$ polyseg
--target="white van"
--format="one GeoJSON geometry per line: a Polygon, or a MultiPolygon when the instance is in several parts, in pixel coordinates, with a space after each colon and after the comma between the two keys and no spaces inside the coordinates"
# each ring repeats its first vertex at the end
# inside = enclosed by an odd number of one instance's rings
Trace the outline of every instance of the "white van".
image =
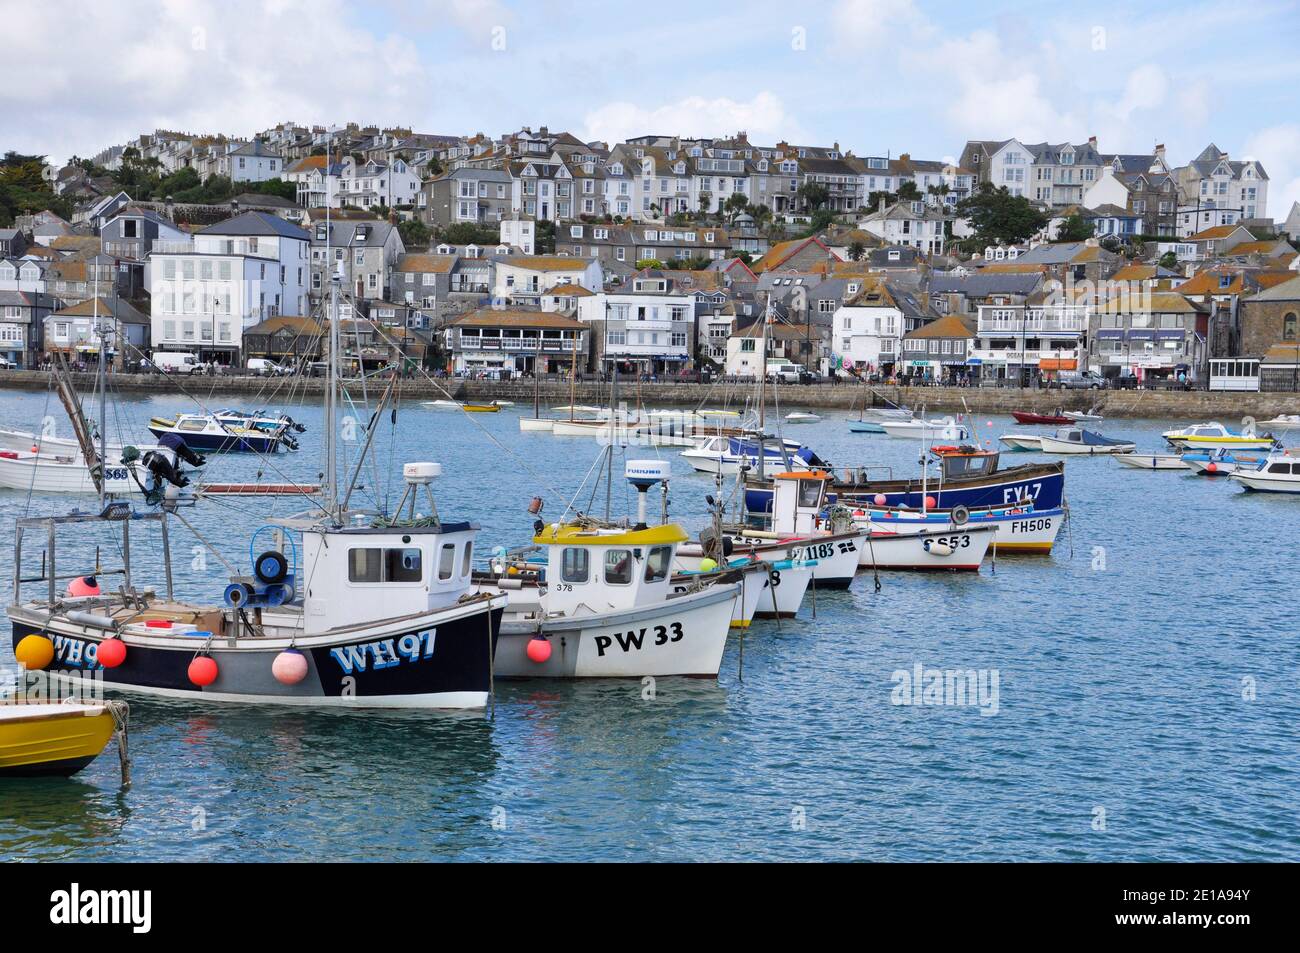
{"type": "Polygon", "coordinates": [[[189,352],[170,352],[154,351],[151,357],[151,362],[153,366],[165,373],[187,373],[191,375],[201,373],[203,369],[196,356],[189,352]]]}
{"type": "Polygon", "coordinates": [[[247,368],[250,373],[257,376],[280,376],[289,373],[289,369],[281,366],[268,359],[262,358],[248,358],[247,363],[247,368]]]}

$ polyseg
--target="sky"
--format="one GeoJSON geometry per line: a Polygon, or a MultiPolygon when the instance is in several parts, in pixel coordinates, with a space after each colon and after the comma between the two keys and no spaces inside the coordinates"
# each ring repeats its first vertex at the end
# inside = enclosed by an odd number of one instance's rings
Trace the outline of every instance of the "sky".
{"type": "Polygon", "coordinates": [[[431,133],[496,135],[538,125],[612,143],[639,134],[718,136],[745,130],[753,143],[838,144],[860,155],[907,154],[925,159],[955,159],[968,138],[1082,142],[1095,134],[1102,152],[1144,152],[1163,142],[1171,162],[1183,165],[1212,141],[1235,158],[1258,158],[1270,176],[1270,215],[1284,217],[1300,191],[1300,0],[1048,3],[931,3],[918,0],[750,0],[738,3],[643,4],[588,0],[174,0],[61,1],[1,0],[0,150],[48,155],[53,160],[89,155],[156,128],[246,136],[280,122],[400,125],[431,133]]]}

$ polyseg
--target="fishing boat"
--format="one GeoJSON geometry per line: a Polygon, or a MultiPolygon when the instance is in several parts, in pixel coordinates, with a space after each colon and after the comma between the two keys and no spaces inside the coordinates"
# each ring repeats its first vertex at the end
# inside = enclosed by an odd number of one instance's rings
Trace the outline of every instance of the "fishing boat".
{"type": "Polygon", "coordinates": [[[999,441],[1013,451],[1021,452],[1028,451],[1042,451],[1041,435],[1015,434],[1006,434],[999,437],[999,441]]]}
{"type": "Polygon", "coordinates": [[[978,570],[997,532],[996,526],[965,526],[958,528],[921,528],[867,523],[870,528],[865,544],[860,549],[859,567],[877,570],[947,571],[973,572],[978,570]]]}
{"type": "Polygon", "coordinates": [[[532,542],[547,554],[543,573],[528,580],[506,574],[493,578],[477,577],[477,591],[505,597],[509,601],[496,648],[496,675],[503,678],[545,677],[588,678],[686,676],[716,678],[741,585],[723,580],[703,582],[675,592],[671,577],[677,548],[689,537],[676,523],[650,527],[645,523],[647,489],[667,478],[664,461],[627,461],[625,475],[638,492],[638,521],[631,529],[587,518],[538,526],[532,542]]]}
{"type": "Polygon", "coordinates": [[[791,412],[784,417],[784,421],[789,424],[807,424],[819,422],[822,418],[815,414],[803,412],[791,412]]]}
{"type": "Polygon", "coordinates": [[[1042,414],[1034,412],[1012,411],[1012,416],[1017,423],[1029,425],[1063,425],[1072,423],[1072,419],[1059,410],[1054,414],[1042,414]]]}
{"type": "Polygon", "coordinates": [[[923,508],[919,510],[902,507],[859,506],[851,510],[855,524],[870,527],[877,531],[888,531],[901,535],[927,532],[952,534],[974,528],[991,527],[998,531],[990,544],[996,553],[1046,553],[1051,551],[1065,519],[1064,508],[1040,509],[1030,503],[1018,505],[972,509],[961,506],[950,509],[923,508]]]}
{"type": "MultiPolygon", "coordinates": [[[[365,512],[348,507],[365,454],[349,479],[339,469],[338,409],[343,399],[338,365],[340,272],[332,276],[329,315],[329,383],[325,395],[325,485],[314,508],[263,527],[248,538],[248,560],[242,567],[213,551],[231,573],[218,602],[182,601],[174,593],[169,532],[174,522],[192,528],[172,499],[118,499],[94,512],[18,519],[14,547],[13,603],[7,608],[17,658],[40,658],[55,679],[81,681],[91,677],[110,689],[195,701],[360,708],[480,708],[486,706],[492,677],[492,654],[506,598],[472,591],[471,564],[477,524],[441,519],[430,487],[442,468],[434,462],[412,462],[403,467],[405,493],[392,511],[365,512]],[[72,573],[57,549],[60,531],[75,533],[80,544],[96,534],[117,536],[120,566],[72,573]],[[131,532],[142,525],[156,529],[147,586],[132,559],[142,543],[131,532]],[[24,542],[30,534],[41,540],[39,569],[24,558],[24,542]],[[85,585],[87,575],[117,577],[115,591],[85,585]],[[81,585],[63,592],[59,583],[70,578],[81,585]]],[[[382,402],[365,433],[365,447],[383,410],[382,402]]],[[[383,397],[390,401],[396,389],[395,372],[383,397]]]]}
{"type": "Polygon", "coordinates": [[[1208,450],[1227,449],[1231,450],[1270,449],[1277,443],[1271,434],[1257,435],[1252,432],[1239,432],[1231,430],[1219,422],[1206,422],[1178,430],[1167,431],[1162,435],[1166,441],[1176,448],[1188,450],[1208,450]]]}
{"type": "Polygon", "coordinates": [[[1117,453],[1112,456],[1118,463],[1134,469],[1157,470],[1187,470],[1188,466],[1180,455],[1174,454],[1150,454],[1134,452],[1117,453]]]}
{"type": "Polygon", "coordinates": [[[1060,428],[1054,435],[1044,435],[1041,439],[1041,448],[1044,453],[1087,455],[1128,453],[1137,449],[1134,442],[1107,437],[1099,433],[1078,427],[1060,428]]]}
{"type": "Polygon", "coordinates": [[[1261,425],[1283,430],[1300,429],[1300,414],[1282,414],[1268,420],[1262,421],[1261,425]]]}
{"type": "Polygon", "coordinates": [[[780,469],[789,469],[795,460],[810,466],[825,466],[815,452],[794,440],[765,437],[710,436],[702,439],[698,445],[679,454],[698,472],[736,476],[743,469],[771,472],[780,469]]]}
{"type": "Polygon", "coordinates": [[[914,439],[919,438],[961,442],[970,440],[970,429],[950,418],[940,420],[926,420],[920,419],[905,421],[887,421],[882,423],[883,430],[891,437],[914,439]]]}
{"type": "MultiPolygon", "coordinates": [[[[952,447],[931,447],[930,452],[940,459],[937,479],[912,478],[896,479],[889,468],[854,467],[845,469],[829,489],[829,500],[850,505],[870,504],[919,508],[925,505],[927,495],[935,498],[935,508],[952,508],[963,505],[971,509],[1031,502],[1039,509],[1062,507],[1064,491],[1064,463],[1060,461],[1016,465],[1000,469],[1000,452],[969,446],[952,447]],[[872,472],[884,472],[883,478],[872,478],[872,472]]],[[[745,506],[752,512],[761,512],[771,507],[771,489],[761,484],[754,474],[746,474],[745,506]]]]}
{"type": "Polygon", "coordinates": [[[700,586],[718,583],[740,586],[740,594],[735,601],[730,624],[732,628],[748,628],[755,618],[775,618],[792,617],[798,609],[812,576],[811,566],[801,566],[796,570],[790,561],[776,564],[742,558],[733,565],[701,569],[693,572],[675,571],[672,575],[672,591],[680,595],[700,586]],[[782,609],[782,595],[797,599],[792,608],[782,609]],[[786,590],[780,592],[781,582],[786,582],[786,590]],[[777,566],[786,566],[784,574],[777,566]]]}
{"type": "Polygon", "coordinates": [[[1300,494],[1300,460],[1286,453],[1276,452],[1270,454],[1254,468],[1239,467],[1229,475],[1230,479],[1242,485],[1246,490],[1262,492],[1289,494],[1300,494]]]}
{"type": "Polygon", "coordinates": [[[494,402],[486,404],[471,403],[440,399],[431,401],[421,401],[422,405],[433,409],[448,410],[457,410],[475,413],[495,413],[500,411],[502,405],[494,402]]]}
{"type": "Polygon", "coordinates": [[[775,474],[772,479],[775,504],[771,514],[757,514],[756,519],[718,526],[717,531],[702,533],[699,543],[679,548],[677,565],[684,570],[697,570],[702,560],[730,559],[733,555],[775,562],[786,560],[813,564],[813,584],[819,588],[848,588],[857,571],[860,548],[868,533],[853,526],[847,516],[823,519],[822,511],[825,505],[825,489],[830,477],[823,471],[792,471],[775,474]]]}
{"type": "MultiPolygon", "coordinates": [[[[60,438],[40,433],[4,428],[0,428],[0,450],[26,450],[34,453],[41,452],[52,454],[67,454],[80,452],[80,444],[77,438],[60,438]]],[[[105,445],[108,455],[120,454],[123,449],[123,444],[110,442],[105,445]]],[[[98,443],[98,437],[92,432],[92,438],[98,443]]]]}
{"type": "Polygon", "coordinates": [[[1242,451],[1233,451],[1224,449],[1185,452],[1180,458],[1184,465],[1194,473],[1207,476],[1226,476],[1241,468],[1248,469],[1254,468],[1264,461],[1266,454],[1249,454],[1242,451]]]}
{"type": "Polygon", "coordinates": [[[100,755],[117,732],[124,730],[125,704],[118,702],[86,703],[70,698],[57,703],[22,700],[0,701],[0,777],[71,776],[86,767],[100,755]]]}
{"type": "Polygon", "coordinates": [[[158,439],[167,434],[178,435],[191,449],[224,452],[250,452],[262,454],[276,453],[282,446],[288,449],[296,449],[297,445],[290,432],[290,422],[283,422],[275,429],[268,429],[241,421],[224,422],[213,413],[182,413],[170,418],[153,417],[147,428],[158,439]]]}

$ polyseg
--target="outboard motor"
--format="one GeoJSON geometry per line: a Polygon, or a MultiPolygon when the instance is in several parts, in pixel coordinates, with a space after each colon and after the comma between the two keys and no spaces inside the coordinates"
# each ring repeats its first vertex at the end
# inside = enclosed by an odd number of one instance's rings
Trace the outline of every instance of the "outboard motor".
{"type": "Polygon", "coordinates": [[[158,440],[159,445],[173,451],[179,459],[197,468],[205,465],[206,459],[202,454],[198,454],[190,448],[178,434],[169,432],[163,434],[158,440]]]}

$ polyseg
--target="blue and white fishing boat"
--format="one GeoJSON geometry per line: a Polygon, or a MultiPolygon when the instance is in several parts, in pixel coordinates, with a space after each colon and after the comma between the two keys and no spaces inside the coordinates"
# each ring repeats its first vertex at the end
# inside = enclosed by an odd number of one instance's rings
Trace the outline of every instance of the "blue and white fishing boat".
{"type": "Polygon", "coordinates": [[[1194,451],[1183,453],[1180,458],[1182,464],[1196,474],[1210,476],[1227,476],[1241,469],[1248,469],[1256,467],[1266,459],[1267,454],[1257,453],[1249,453],[1221,448],[1214,450],[1194,451]]]}
{"type": "Polygon", "coordinates": [[[1045,435],[1041,437],[1041,450],[1046,453],[1083,455],[1131,453],[1136,450],[1136,443],[1108,437],[1096,432],[1077,427],[1060,428],[1054,435],[1045,435]]]}
{"type": "Polygon", "coordinates": [[[1039,508],[1030,503],[1021,505],[972,509],[962,506],[944,510],[934,509],[913,510],[909,508],[869,506],[855,507],[851,512],[856,525],[903,535],[931,532],[958,532],[981,527],[991,527],[998,530],[991,546],[997,552],[1049,553],[1066,518],[1064,508],[1039,508]]]}
{"type": "Polygon", "coordinates": [[[712,436],[703,439],[699,445],[679,454],[698,472],[728,475],[740,474],[742,467],[751,471],[771,473],[798,468],[827,466],[814,451],[794,440],[763,437],[712,436]]]}
{"type": "Polygon", "coordinates": [[[181,413],[172,418],[154,417],[147,427],[159,439],[165,434],[176,434],[192,449],[212,451],[274,453],[283,446],[287,449],[298,449],[290,431],[293,422],[287,418],[276,425],[267,427],[248,417],[228,417],[223,419],[216,414],[194,413],[181,413]]]}

